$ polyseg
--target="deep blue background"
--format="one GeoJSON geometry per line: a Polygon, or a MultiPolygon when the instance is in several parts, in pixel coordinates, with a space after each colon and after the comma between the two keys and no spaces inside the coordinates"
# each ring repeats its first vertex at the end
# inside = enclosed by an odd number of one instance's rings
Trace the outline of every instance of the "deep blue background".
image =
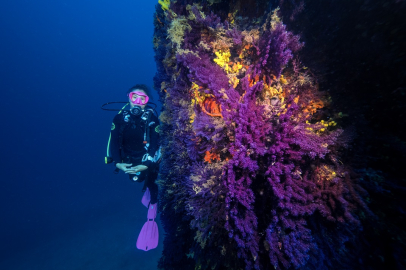
{"type": "Polygon", "coordinates": [[[0,216],[0,260],[25,250],[33,250],[37,245],[68,231],[79,232],[94,220],[109,214],[127,210],[141,216],[147,215],[139,202],[141,198],[141,185],[130,182],[124,174],[114,175],[112,166],[105,166],[104,159],[109,130],[114,113],[100,110],[100,105],[109,101],[125,100],[126,89],[137,83],[145,83],[152,88],[152,78],[155,73],[152,44],[154,8],[156,1],[116,1],[108,0],[96,1],[82,0],[60,1],[40,0],[34,1],[8,0],[2,2],[0,13],[0,90],[0,111],[2,118],[0,147],[1,159],[0,216]]]}

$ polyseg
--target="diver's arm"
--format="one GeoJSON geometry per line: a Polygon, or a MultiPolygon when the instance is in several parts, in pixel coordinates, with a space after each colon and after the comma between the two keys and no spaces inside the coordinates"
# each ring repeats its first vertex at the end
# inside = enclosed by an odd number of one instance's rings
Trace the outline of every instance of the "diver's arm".
{"type": "Polygon", "coordinates": [[[111,129],[111,131],[110,146],[109,151],[114,163],[115,164],[120,163],[122,162],[121,155],[121,148],[119,140],[121,124],[119,120],[123,116],[118,114],[114,117],[111,129]]]}
{"type": "Polygon", "coordinates": [[[155,163],[156,163],[160,156],[159,142],[160,142],[159,138],[159,134],[158,130],[159,126],[159,120],[154,114],[151,119],[150,123],[152,123],[149,128],[150,128],[150,144],[148,150],[148,156],[155,160],[147,160],[143,162],[143,165],[150,166],[155,163]]]}

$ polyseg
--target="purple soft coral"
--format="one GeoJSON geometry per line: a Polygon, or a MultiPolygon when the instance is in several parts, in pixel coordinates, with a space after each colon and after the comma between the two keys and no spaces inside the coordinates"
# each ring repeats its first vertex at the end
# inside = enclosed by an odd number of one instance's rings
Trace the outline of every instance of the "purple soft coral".
{"type": "Polygon", "coordinates": [[[325,222],[358,225],[358,220],[353,211],[358,207],[366,207],[356,190],[356,185],[349,177],[344,166],[335,161],[339,148],[345,145],[339,142],[343,131],[325,124],[314,117],[315,112],[324,106],[315,84],[308,74],[302,74],[297,61],[291,68],[287,68],[295,53],[304,45],[281,22],[275,21],[269,27],[256,28],[252,25],[249,31],[255,38],[245,36],[248,31],[243,32],[214,14],[204,15],[201,8],[195,5],[182,10],[180,3],[173,3],[174,9],[184,16],[189,12],[188,23],[191,29],[185,32],[183,42],[178,49],[168,49],[165,61],[174,79],[163,82],[165,89],[166,138],[164,153],[175,164],[172,169],[168,164],[162,172],[169,184],[164,185],[165,194],[176,194],[180,202],[176,204],[171,196],[168,204],[185,209],[191,220],[195,244],[190,252],[198,264],[207,257],[216,256],[206,267],[214,269],[221,266],[232,268],[260,269],[271,264],[275,267],[301,267],[307,263],[310,251],[321,254],[313,240],[315,232],[309,224],[310,217],[325,222]],[[174,187],[182,187],[181,192],[175,192],[174,187]]]}

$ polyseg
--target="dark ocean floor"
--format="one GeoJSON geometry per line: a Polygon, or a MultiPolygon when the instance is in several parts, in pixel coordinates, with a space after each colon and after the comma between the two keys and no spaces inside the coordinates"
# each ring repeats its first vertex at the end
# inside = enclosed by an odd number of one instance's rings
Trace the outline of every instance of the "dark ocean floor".
{"type": "Polygon", "coordinates": [[[125,270],[144,270],[157,269],[157,262],[161,254],[163,243],[163,230],[160,223],[158,214],[157,221],[160,231],[160,242],[156,249],[146,252],[136,249],[136,241],[139,233],[146,219],[147,210],[139,202],[139,207],[131,209],[128,207],[119,209],[113,213],[108,213],[84,220],[78,220],[81,226],[62,231],[60,234],[37,245],[19,252],[15,252],[10,256],[0,259],[0,269],[5,270],[55,270],[53,269],[64,270],[80,269],[87,270],[116,270],[120,269],[125,270]]]}

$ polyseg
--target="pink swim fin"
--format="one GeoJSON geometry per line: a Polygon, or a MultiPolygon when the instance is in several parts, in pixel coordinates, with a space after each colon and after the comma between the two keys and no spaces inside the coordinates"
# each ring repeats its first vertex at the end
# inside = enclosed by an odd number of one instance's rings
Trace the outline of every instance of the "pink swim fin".
{"type": "Polygon", "coordinates": [[[148,190],[148,187],[144,193],[143,198],[142,196],[142,201],[141,201],[144,206],[148,208],[149,202],[150,204],[150,200],[151,198],[149,188],[148,190]]]}
{"type": "Polygon", "coordinates": [[[140,233],[137,240],[137,248],[141,250],[147,251],[156,248],[158,245],[159,237],[159,233],[157,223],[153,220],[156,218],[157,212],[157,202],[156,204],[152,204],[149,206],[147,218],[148,218],[148,221],[144,224],[140,233]]]}

